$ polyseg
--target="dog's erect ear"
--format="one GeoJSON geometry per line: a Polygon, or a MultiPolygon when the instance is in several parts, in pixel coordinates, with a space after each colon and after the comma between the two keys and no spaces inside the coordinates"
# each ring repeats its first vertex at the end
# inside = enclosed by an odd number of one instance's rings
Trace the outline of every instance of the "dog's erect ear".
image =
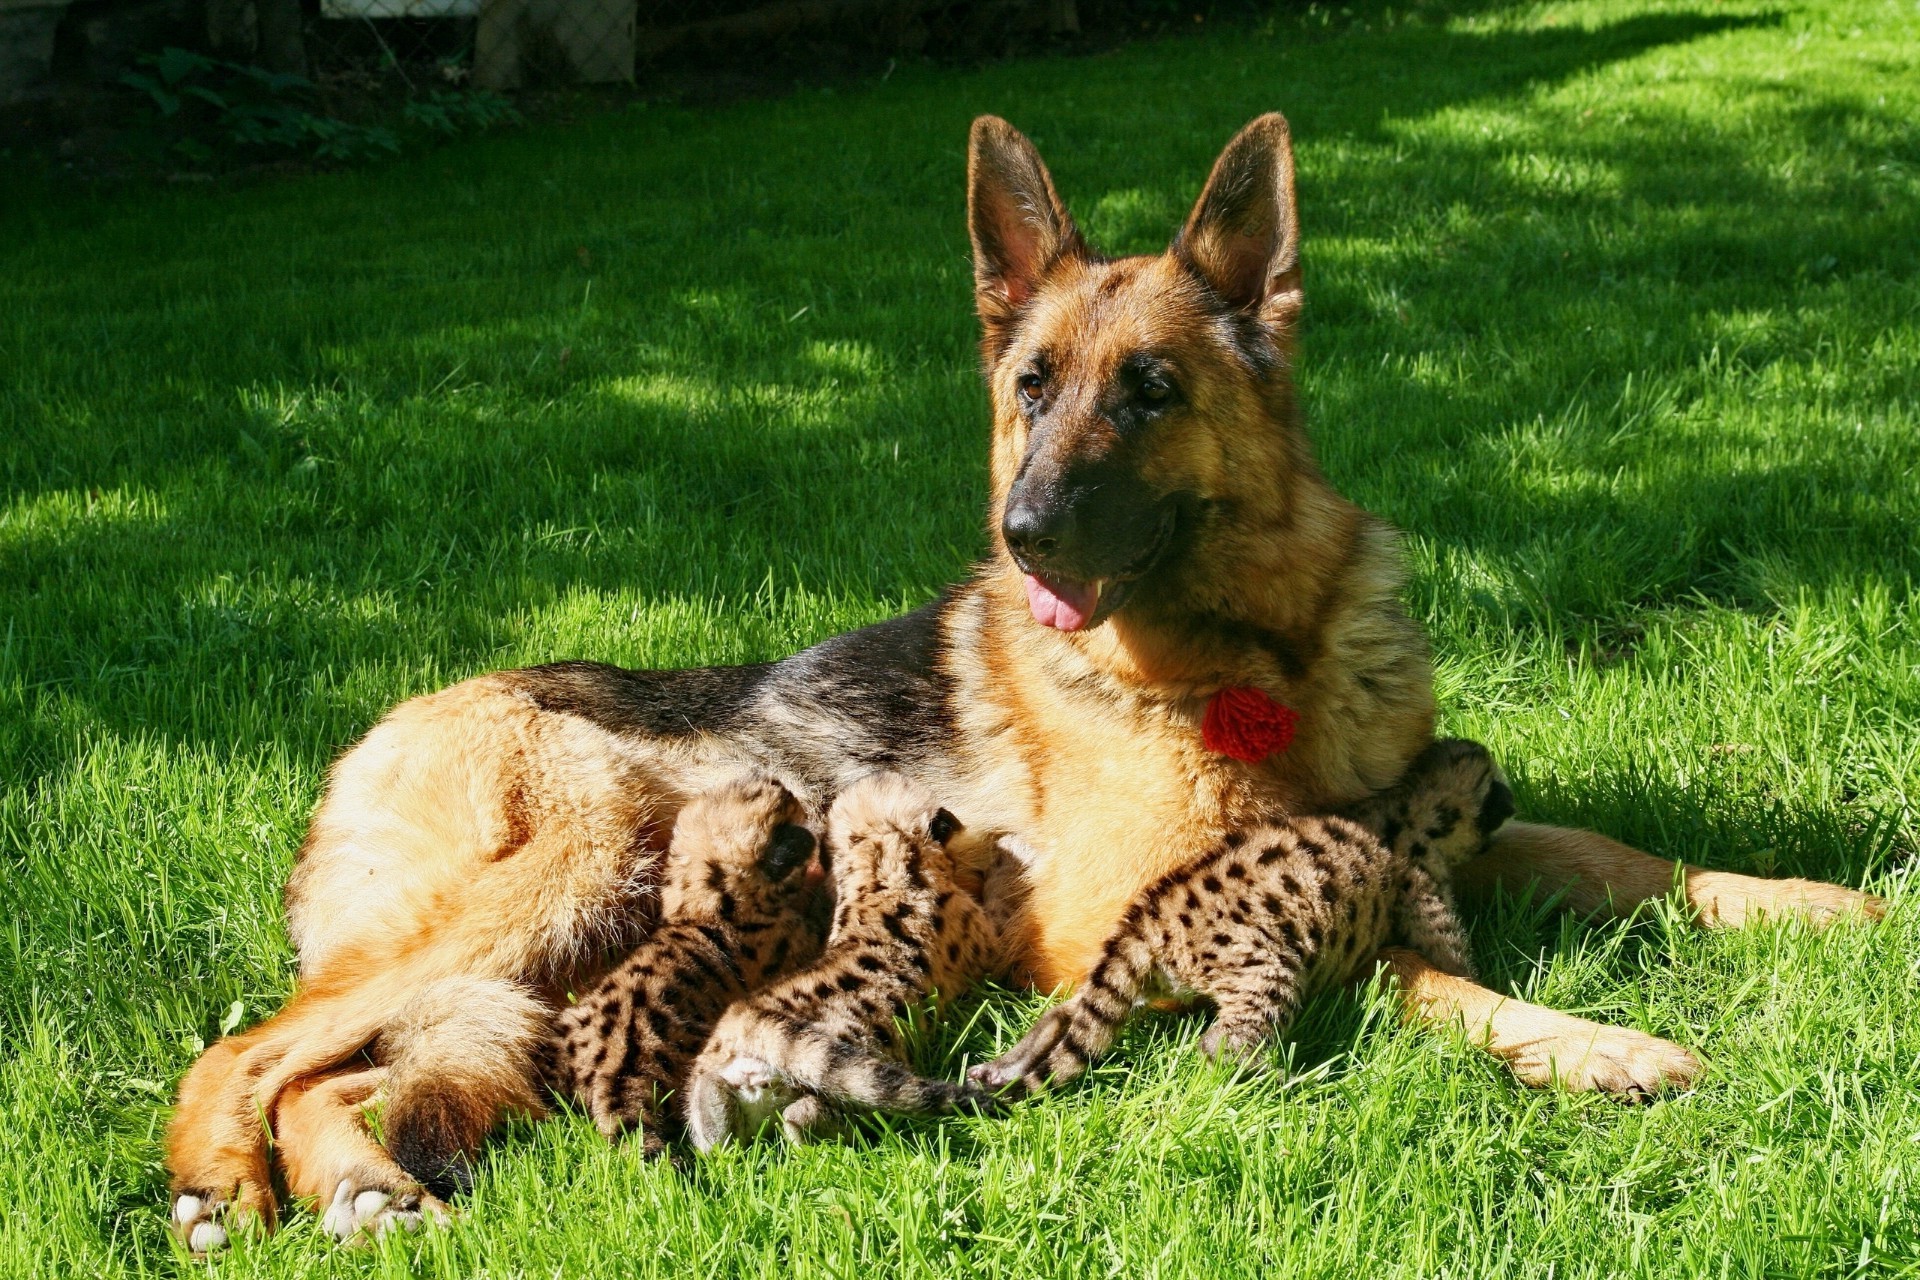
{"type": "Polygon", "coordinates": [[[968,174],[968,217],[974,255],[977,308],[992,345],[1023,308],[1050,266],[1064,256],[1083,254],[1084,244],[1058,196],[1040,156],[1029,140],[1005,121],[995,116],[976,117],[971,129],[968,174]]]}
{"type": "Polygon", "coordinates": [[[1269,113],[1248,124],[1228,144],[1215,163],[1207,183],[1173,248],[1232,307],[1254,313],[1272,324],[1287,324],[1297,315],[1303,299],[1299,260],[1293,160],[1288,124],[1279,113],[1269,113]]]}

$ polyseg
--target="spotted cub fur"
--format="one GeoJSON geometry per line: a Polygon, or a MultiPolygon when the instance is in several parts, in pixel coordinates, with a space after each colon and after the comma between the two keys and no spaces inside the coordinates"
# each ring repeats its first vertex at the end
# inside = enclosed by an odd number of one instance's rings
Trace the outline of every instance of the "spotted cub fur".
{"type": "Polygon", "coordinates": [[[778,975],[817,957],[821,934],[805,910],[815,891],[801,870],[813,856],[816,842],[796,798],[771,777],[751,775],[689,801],[676,822],[662,875],[660,923],[646,941],[575,1004],[558,1014],[552,1036],[548,1085],[558,1094],[578,1101],[610,1141],[637,1129],[648,1157],[664,1153],[665,1098],[683,1087],[685,1075],[726,1007],[778,975]]]}
{"type": "Polygon", "coordinates": [[[931,994],[951,998],[972,986],[996,962],[995,934],[978,902],[955,886],[955,860],[949,848],[960,826],[922,787],[896,774],[873,774],[838,796],[827,818],[827,848],[836,903],[825,950],[815,963],[726,1012],[696,1064],[687,1089],[687,1121],[690,1138],[701,1151],[753,1134],[776,1113],[789,1140],[807,1141],[832,1129],[840,1105],[909,1112],[945,1111],[982,1098],[973,1086],[918,1077],[905,1063],[898,1023],[931,994]]]}
{"type": "Polygon", "coordinates": [[[1394,941],[1422,952],[1436,965],[1466,977],[1471,971],[1467,939],[1453,906],[1450,883],[1452,868],[1484,848],[1487,837],[1512,814],[1511,794],[1487,751],[1476,743],[1443,739],[1417,758],[1398,786],[1337,816],[1299,819],[1231,835],[1221,846],[1158,880],[1131,906],[1078,994],[1048,1012],[1011,1052],[970,1072],[983,1088],[1031,1091],[1075,1078],[1109,1048],[1124,1021],[1143,998],[1192,992],[1213,999],[1217,1014],[1200,1042],[1205,1054],[1245,1056],[1286,1026],[1309,991],[1348,979],[1380,947],[1394,941]]]}

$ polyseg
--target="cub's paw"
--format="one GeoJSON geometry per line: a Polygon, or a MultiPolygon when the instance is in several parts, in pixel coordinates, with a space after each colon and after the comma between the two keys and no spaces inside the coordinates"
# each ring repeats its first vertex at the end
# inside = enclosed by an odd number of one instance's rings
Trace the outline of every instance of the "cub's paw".
{"type": "Polygon", "coordinates": [[[720,1078],[740,1097],[757,1102],[766,1093],[775,1087],[780,1077],[771,1065],[760,1059],[743,1055],[728,1062],[719,1071],[720,1078]]]}
{"type": "Polygon", "coordinates": [[[1029,1058],[1016,1051],[995,1060],[975,1065],[967,1070],[968,1081],[983,1098],[992,1098],[998,1102],[1013,1101],[1044,1090],[1047,1082],[1029,1058]]]}
{"type": "Polygon", "coordinates": [[[1838,885],[1796,878],[1768,879],[1727,873],[1693,871],[1687,875],[1686,894],[1689,904],[1698,911],[1701,922],[1709,927],[1738,928],[1768,918],[1800,918],[1819,928],[1843,919],[1878,920],[1885,915],[1887,904],[1882,898],[1838,885]]]}
{"type": "Polygon", "coordinates": [[[1272,1022],[1263,1018],[1231,1022],[1218,1018],[1201,1037],[1198,1048],[1207,1058],[1232,1065],[1252,1065],[1259,1059],[1261,1051],[1272,1034],[1272,1022]]]}
{"type": "Polygon", "coordinates": [[[171,1227],[177,1239],[196,1254],[207,1254],[227,1249],[236,1235],[264,1234],[272,1229],[276,1207],[271,1194],[266,1188],[242,1181],[230,1196],[204,1189],[190,1188],[177,1191],[171,1210],[171,1227]]]}
{"type": "Polygon", "coordinates": [[[786,1140],[792,1145],[805,1145],[837,1139],[843,1133],[843,1126],[837,1114],[817,1095],[804,1094],[781,1110],[781,1131],[786,1140]]]}
{"type": "Polygon", "coordinates": [[[697,1150],[703,1153],[725,1144],[752,1139],[770,1122],[779,1122],[784,1109],[798,1098],[797,1090],[770,1063],[744,1054],[716,1067],[697,1067],[687,1086],[686,1118],[688,1134],[697,1150]]]}
{"type": "Polygon", "coordinates": [[[1056,1005],[1041,1016],[1021,1041],[997,1059],[970,1067],[967,1074],[969,1081],[983,1090],[1011,1099],[1044,1091],[1051,1082],[1071,1079],[1085,1069],[1082,1061],[1077,1069],[1066,1052],[1072,1020],[1071,1005],[1056,1005]]]}
{"type": "Polygon", "coordinates": [[[1535,1041],[1511,1061],[1521,1081],[1540,1088],[1555,1084],[1574,1092],[1605,1092],[1636,1100],[1647,1100],[1659,1094],[1690,1088],[1706,1068],[1699,1058],[1681,1045],[1628,1028],[1583,1023],[1580,1027],[1535,1041]]]}
{"type": "Polygon", "coordinates": [[[330,1203],[322,1214],[322,1228],[341,1243],[366,1243],[396,1229],[411,1232],[427,1224],[438,1225],[449,1221],[450,1212],[446,1205],[416,1184],[385,1187],[370,1185],[368,1180],[349,1177],[340,1179],[330,1203]]]}
{"type": "Polygon", "coordinates": [[[718,1075],[733,1092],[741,1136],[749,1138],[759,1133],[797,1099],[797,1092],[779,1071],[767,1062],[753,1057],[742,1056],[725,1065],[718,1075]]]}

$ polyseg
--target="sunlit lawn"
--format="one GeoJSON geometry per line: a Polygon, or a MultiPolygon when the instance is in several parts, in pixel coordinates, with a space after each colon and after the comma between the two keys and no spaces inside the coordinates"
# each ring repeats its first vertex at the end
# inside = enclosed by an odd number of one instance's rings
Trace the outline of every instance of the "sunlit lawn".
{"type": "MultiPolygon", "coordinates": [[[[1301,376],[1321,455],[1338,485],[1407,529],[1448,727],[1495,743],[1530,811],[1716,866],[1864,882],[1896,900],[1881,928],[1700,935],[1667,918],[1590,927],[1530,902],[1489,904],[1475,920],[1482,962],[1497,986],[1697,1045],[1713,1066],[1698,1092],[1644,1108],[1525,1091],[1457,1039],[1402,1030],[1360,995],[1316,1003],[1279,1073],[1236,1081],[1196,1061],[1190,1021],[1143,1026],[1089,1083],[996,1120],[910,1126],[843,1147],[722,1157],[688,1178],[610,1150],[579,1120],[506,1134],[454,1229],[358,1252],[334,1248],[308,1218],[217,1263],[220,1275],[1221,1275],[1920,1274],[1920,935],[1907,880],[1920,822],[1920,13],[1910,1],[1589,0],[1499,9],[1320,11],[1081,59],[900,72],[872,87],[699,113],[653,108],[456,147],[385,168],[228,190],[159,190],[95,201],[50,192],[0,205],[0,1275],[70,1277],[172,1269],[158,1137],[173,1084],[202,1043],[275,1007],[292,981],[277,895],[329,759],[394,700],[485,669],[570,655],[667,666],[766,658],[925,599],[981,548],[984,442],[962,214],[965,123],[990,109],[1029,129],[1097,242],[1124,251],[1163,244],[1231,130],[1262,109],[1285,109],[1298,138],[1310,307],[1301,376]]],[[[1033,1004],[996,996],[924,1063],[949,1072],[1016,1036],[1033,1004]]]]}

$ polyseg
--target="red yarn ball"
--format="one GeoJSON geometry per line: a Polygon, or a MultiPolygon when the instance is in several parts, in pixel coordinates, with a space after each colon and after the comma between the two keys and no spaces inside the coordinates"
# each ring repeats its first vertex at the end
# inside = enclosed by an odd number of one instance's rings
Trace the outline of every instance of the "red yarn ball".
{"type": "Polygon", "coordinates": [[[1223,688],[1209,700],[1202,725],[1202,741],[1209,750],[1246,763],[1257,763],[1288,749],[1293,741],[1298,715],[1293,709],[1277,702],[1261,689],[1243,686],[1223,688]]]}

